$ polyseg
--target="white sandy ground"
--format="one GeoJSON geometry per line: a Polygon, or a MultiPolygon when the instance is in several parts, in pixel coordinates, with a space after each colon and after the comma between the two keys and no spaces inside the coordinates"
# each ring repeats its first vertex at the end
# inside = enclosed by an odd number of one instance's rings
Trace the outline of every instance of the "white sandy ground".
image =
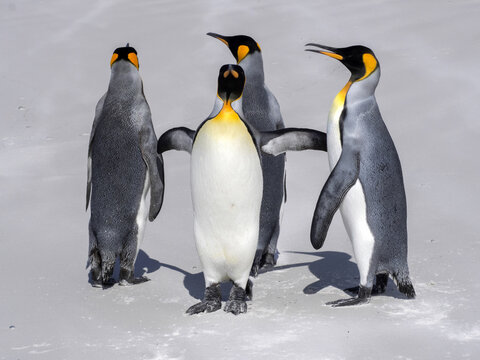
{"type": "Polygon", "coordinates": [[[0,359],[149,359],[478,359],[480,355],[479,263],[480,239],[478,232],[480,192],[479,117],[480,1],[472,1],[198,1],[26,1],[0,0],[0,276],[0,359]],[[166,190],[164,206],[156,221],[148,224],[143,247],[137,262],[138,275],[146,267],[151,282],[127,288],[116,286],[104,292],[87,284],[88,217],[85,207],[87,147],[96,102],[108,87],[110,53],[127,42],[137,48],[146,95],[151,107],[157,136],[172,127],[184,125],[194,128],[209,114],[214,101],[218,68],[234,61],[225,45],[204,34],[209,31],[225,34],[250,34],[262,46],[267,83],[279,100],[287,125],[325,130],[328,111],[334,97],[348,79],[348,72],[338,61],[303,51],[305,42],[315,42],[338,47],[362,43],[372,48],[380,60],[383,74],[376,95],[385,121],[395,141],[403,165],[409,212],[409,263],[418,299],[406,301],[390,281],[386,295],[373,298],[369,305],[342,309],[326,307],[325,302],[348,296],[340,289],[357,284],[358,273],[340,216],[336,215],[323,249],[314,252],[309,240],[310,221],[317,198],[328,175],[327,154],[315,152],[288,154],[288,196],[279,243],[280,256],[276,270],[262,274],[255,280],[254,295],[247,314],[235,317],[222,311],[198,316],[185,316],[185,310],[203,295],[203,275],[194,244],[189,183],[189,154],[172,152],[165,154],[166,190]]]}

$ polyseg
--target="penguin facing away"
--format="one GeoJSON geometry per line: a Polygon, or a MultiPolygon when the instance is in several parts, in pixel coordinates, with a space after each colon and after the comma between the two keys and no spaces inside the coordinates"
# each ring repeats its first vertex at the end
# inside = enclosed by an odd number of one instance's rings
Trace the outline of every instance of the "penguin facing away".
{"type": "Polygon", "coordinates": [[[327,126],[327,136],[328,154],[331,173],[320,194],[314,214],[311,231],[311,242],[315,249],[320,248],[323,244],[333,216],[339,206],[348,235],[351,240],[360,275],[360,286],[346,290],[359,293],[356,298],[342,299],[328,304],[335,306],[344,306],[368,302],[371,294],[384,293],[390,273],[401,291],[409,298],[415,298],[415,292],[409,276],[407,260],[407,215],[406,198],[400,161],[392,139],[381,116],[374,93],[380,77],[380,67],[379,62],[372,50],[363,46],[336,48],[315,44],[307,44],[321,49],[307,49],[339,60],[351,71],[351,78],[336,97],[329,114],[327,126]]]}
{"type": "Polygon", "coordinates": [[[143,86],[139,71],[138,59],[136,50],[128,45],[115,49],[111,59],[111,75],[108,89],[97,105],[88,148],[88,170],[86,208],[91,204],[91,215],[89,225],[89,257],[91,281],[94,287],[107,287],[113,285],[113,270],[116,259],[120,256],[120,285],[134,284],[146,281],[146,277],[134,278],[134,265],[143,236],[147,218],[151,221],[155,219],[161,208],[163,200],[163,159],[156,152],[156,137],[152,123],[150,109],[143,92],[143,86]]]}
{"type": "Polygon", "coordinates": [[[248,279],[257,247],[263,189],[262,167],[259,147],[266,141],[277,139],[277,147],[288,148],[315,147],[313,143],[318,137],[318,132],[299,129],[297,134],[293,130],[288,134],[272,132],[259,133],[241,118],[242,100],[242,93],[245,80],[243,69],[237,65],[223,65],[219,71],[217,97],[212,114],[194,131],[184,127],[170,129],[159,138],[157,152],[161,153],[174,149],[191,153],[191,185],[194,214],[194,232],[197,250],[203,267],[206,286],[204,299],[187,310],[189,314],[215,311],[221,308],[220,283],[229,279],[234,283],[224,310],[236,315],[247,311],[246,298],[252,295],[252,282],[248,279]]]}
{"type": "MultiPolygon", "coordinates": [[[[285,128],[278,102],[275,97],[265,84],[264,76],[263,61],[260,47],[256,41],[250,37],[245,35],[225,36],[211,32],[207,34],[221,41],[228,46],[239,65],[243,68],[246,78],[243,94],[243,103],[242,108],[244,120],[257,131],[273,131],[285,128]]],[[[261,153],[264,184],[260,221],[260,228],[258,245],[251,273],[255,277],[261,267],[272,267],[276,262],[275,258],[280,227],[282,205],[286,201],[285,174],[285,154],[275,157],[265,153],[261,153]]]]}

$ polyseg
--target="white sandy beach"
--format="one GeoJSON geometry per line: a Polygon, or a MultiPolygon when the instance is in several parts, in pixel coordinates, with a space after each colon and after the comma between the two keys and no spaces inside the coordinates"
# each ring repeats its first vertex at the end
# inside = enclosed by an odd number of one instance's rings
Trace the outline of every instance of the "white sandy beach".
{"type": "Polygon", "coordinates": [[[0,359],[98,360],[226,359],[474,359],[480,358],[479,258],[480,254],[479,216],[480,186],[479,136],[480,90],[480,1],[317,1],[169,1],[32,1],[0,0],[0,266],[3,287],[0,291],[0,359]],[[359,307],[331,308],[324,303],[348,296],[341,289],[358,284],[358,273],[349,240],[339,214],[335,216],[323,248],[315,252],[309,238],[311,218],[320,191],[330,172],[325,152],[288,153],[287,172],[288,197],[278,245],[280,253],[276,269],[256,277],[253,301],[248,302],[248,313],[236,317],[223,311],[195,316],[185,315],[185,310],[203,296],[204,280],[194,241],[188,153],[170,152],[165,154],[166,189],[164,205],[156,221],[148,224],[136,268],[139,275],[145,268],[151,281],[133,287],[91,288],[86,268],[89,212],[85,212],[88,142],[96,103],[107,88],[110,74],[109,61],[114,49],[128,42],[137,49],[146,98],[149,102],[157,136],[174,126],[197,127],[210,113],[216,94],[218,68],[235,60],[223,44],[205,34],[210,31],[226,35],[244,34],[252,36],[262,48],[267,84],[278,99],[286,125],[326,130],[327,115],[333,98],[348,80],[349,73],[338,61],[304,51],[304,43],[314,42],[337,47],[362,44],[373,49],[381,64],[382,76],[376,93],[378,104],[400,155],[406,187],[409,222],[409,267],[418,298],[406,301],[390,279],[386,293],[359,307]]]}

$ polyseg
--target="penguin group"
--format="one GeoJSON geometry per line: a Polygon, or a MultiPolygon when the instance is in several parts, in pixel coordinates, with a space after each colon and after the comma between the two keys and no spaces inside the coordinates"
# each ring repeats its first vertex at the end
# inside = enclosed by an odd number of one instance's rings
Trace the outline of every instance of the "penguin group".
{"type": "Polygon", "coordinates": [[[147,221],[153,221],[161,210],[165,186],[163,153],[174,150],[190,152],[191,191],[194,220],[194,236],[205,279],[205,293],[202,301],[187,309],[188,314],[217,311],[222,308],[221,282],[232,281],[232,289],[223,310],[236,315],[247,311],[247,299],[252,298],[253,279],[261,269],[275,266],[283,205],[286,201],[285,152],[290,151],[315,150],[327,152],[331,172],[320,193],[313,216],[310,237],[312,246],[317,250],[322,247],[335,212],[339,209],[352,245],[360,276],[358,287],[345,289],[356,296],[327,303],[335,307],[367,303],[371,296],[385,292],[390,275],[406,298],[415,298],[415,291],[410,279],[407,258],[407,207],[401,165],[395,146],[380,113],[375,97],[375,89],[380,79],[380,64],[372,50],[363,46],[336,48],[309,42],[306,50],[328,56],[341,62],[350,72],[350,78],[334,100],[328,116],[326,133],[314,129],[285,127],[278,102],[265,83],[261,46],[247,35],[228,36],[207,33],[225,44],[237,62],[221,66],[218,75],[217,91],[212,112],[195,130],[179,127],[167,130],[157,140],[139,72],[139,62],[136,50],[128,44],[115,50],[110,61],[111,75],[108,89],[97,104],[89,144],[86,206],[90,208],[88,261],[92,286],[106,288],[116,284],[113,273],[117,258],[120,266],[119,285],[139,284],[149,278],[134,276],[134,267],[147,221]]]}

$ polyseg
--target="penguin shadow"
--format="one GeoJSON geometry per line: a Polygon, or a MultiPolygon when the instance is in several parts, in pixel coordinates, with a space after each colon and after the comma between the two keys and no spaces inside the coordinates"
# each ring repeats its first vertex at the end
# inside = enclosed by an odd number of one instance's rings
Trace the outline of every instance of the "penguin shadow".
{"type": "Polygon", "coordinates": [[[320,259],[308,263],[308,269],[318,280],[306,286],[303,290],[304,294],[314,294],[322,290],[327,287],[332,286],[340,290],[345,291],[344,289],[357,286],[359,281],[359,274],[357,266],[354,262],[351,261],[351,255],[343,252],[326,251],[320,252],[305,252],[289,251],[289,253],[315,256],[320,259]]]}
{"type": "MultiPolygon", "coordinates": [[[[190,296],[198,300],[203,300],[204,296],[205,288],[205,283],[204,276],[203,272],[191,273],[185,270],[173,265],[162,263],[160,263],[161,266],[180,273],[184,275],[183,284],[186,290],[188,290],[190,296]]],[[[229,298],[229,294],[232,287],[232,282],[224,282],[220,284],[220,288],[222,296],[222,300],[225,301],[229,298]]]]}
{"type": "Polygon", "coordinates": [[[162,267],[178,272],[184,276],[183,285],[188,291],[190,295],[196,299],[202,300],[204,295],[205,288],[205,284],[203,272],[191,273],[187,271],[176,266],[164,263],[159,263],[161,268],[162,267]]]}
{"type": "Polygon", "coordinates": [[[139,250],[136,261],[134,267],[134,273],[135,277],[139,277],[148,274],[153,273],[160,269],[162,265],[159,261],[150,257],[147,253],[142,250],[139,250]]]}
{"type": "MultiPolygon", "coordinates": [[[[358,286],[360,277],[356,262],[351,261],[352,257],[348,253],[330,251],[318,252],[307,252],[287,251],[287,253],[310,255],[321,258],[308,263],[298,263],[275,267],[269,271],[272,271],[308,265],[309,270],[318,280],[308,285],[303,289],[303,293],[308,295],[315,294],[327,287],[332,286],[344,292],[350,296],[354,295],[345,289],[358,286]]],[[[397,298],[404,298],[404,295],[400,293],[390,277],[385,292],[381,295],[397,298]]]]}
{"type": "Polygon", "coordinates": [[[192,273],[173,265],[162,263],[155,259],[149,257],[144,251],[140,250],[135,265],[135,276],[141,276],[147,273],[152,273],[158,270],[162,267],[181,273],[184,277],[183,285],[188,290],[190,295],[196,299],[202,300],[204,295],[205,285],[203,272],[192,273]]]}

